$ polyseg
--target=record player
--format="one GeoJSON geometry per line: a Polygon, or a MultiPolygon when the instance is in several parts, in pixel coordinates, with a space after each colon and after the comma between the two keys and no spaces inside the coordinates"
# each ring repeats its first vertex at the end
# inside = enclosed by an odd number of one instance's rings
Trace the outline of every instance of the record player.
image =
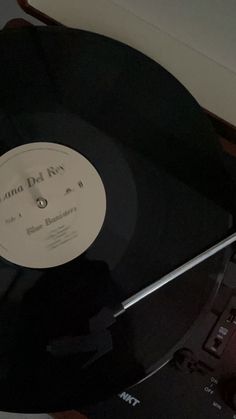
{"type": "Polygon", "coordinates": [[[204,415],[233,418],[236,407],[236,376],[235,353],[236,338],[235,247],[235,183],[234,158],[223,152],[214,129],[195,100],[179,82],[159,65],[132,48],[100,35],[63,28],[33,28],[9,29],[1,34],[1,182],[0,202],[2,241],[1,245],[2,309],[2,373],[0,410],[32,412],[78,409],[90,418],[123,417],[198,418],[204,415]]]}

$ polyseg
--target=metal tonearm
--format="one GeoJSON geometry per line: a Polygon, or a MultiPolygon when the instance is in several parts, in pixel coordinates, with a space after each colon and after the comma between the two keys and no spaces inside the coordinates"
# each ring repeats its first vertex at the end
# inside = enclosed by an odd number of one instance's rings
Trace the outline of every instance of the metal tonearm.
{"type": "Polygon", "coordinates": [[[233,243],[236,242],[236,232],[217,243],[208,249],[182,265],[171,272],[165,275],[161,278],[157,280],[153,283],[136,293],[121,303],[121,309],[114,313],[114,317],[117,317],[123,313],[128,309],[136,304],[148,296],[172,281],[199,264],[217,253],[233,243]]]}

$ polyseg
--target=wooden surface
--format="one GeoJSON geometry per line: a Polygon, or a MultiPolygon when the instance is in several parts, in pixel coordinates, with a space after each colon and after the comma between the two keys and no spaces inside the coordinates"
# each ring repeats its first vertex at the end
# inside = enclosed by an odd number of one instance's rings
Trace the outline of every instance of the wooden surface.
{"type": "Polygon", "coordinates": [[[24,11],[28,14],[36,18],[42,22],[48,25],[56,25],[60,24],[60,23],[43,13],[31,6],[29,4],[27,0],[16,0],[17,2],[24,11]]]}

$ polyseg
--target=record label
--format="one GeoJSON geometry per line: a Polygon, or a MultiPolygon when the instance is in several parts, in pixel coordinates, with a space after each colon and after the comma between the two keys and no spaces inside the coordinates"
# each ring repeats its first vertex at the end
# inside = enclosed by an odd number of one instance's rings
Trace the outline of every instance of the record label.
{"type": "Polygon", "coordinates": [[[70,148],[56,143],[39,142],[26,144],[15,148],[0,157],[0,255],[14,264],[32,268],[47,268],[64,264],[81,255],[94,242],[102,227],[106,212],[106,193],[101,177],[95,168],[84,156],[70,148]]]}

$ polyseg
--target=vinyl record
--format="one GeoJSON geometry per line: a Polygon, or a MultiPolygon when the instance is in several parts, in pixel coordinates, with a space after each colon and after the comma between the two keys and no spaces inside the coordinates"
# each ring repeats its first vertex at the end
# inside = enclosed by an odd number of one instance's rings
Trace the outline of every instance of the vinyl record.
{"type": "Polygon", "coordinates": [[[112,323],[107,315],[108,311],[123,300],[226,236],[231,225],[234,211],[233,185],[221,162],[221,152],[215,133],[200,107],[182,85],[158,64],[127,46],[96,34],[62,28],[26,28],[6,30],[0,34],[0,233],[0,269],[1,273],[0,302],[0,409],[25,412],[54,411],[83,407],[105,398],[136,382],[164,364],[176,346],[191,329],[219,286],[219,274],[224,266],[225,256],[223,252],[152,295],[112,323]],[[97,314],[102,312],[105,329],[97,323],[97,314]]]}

